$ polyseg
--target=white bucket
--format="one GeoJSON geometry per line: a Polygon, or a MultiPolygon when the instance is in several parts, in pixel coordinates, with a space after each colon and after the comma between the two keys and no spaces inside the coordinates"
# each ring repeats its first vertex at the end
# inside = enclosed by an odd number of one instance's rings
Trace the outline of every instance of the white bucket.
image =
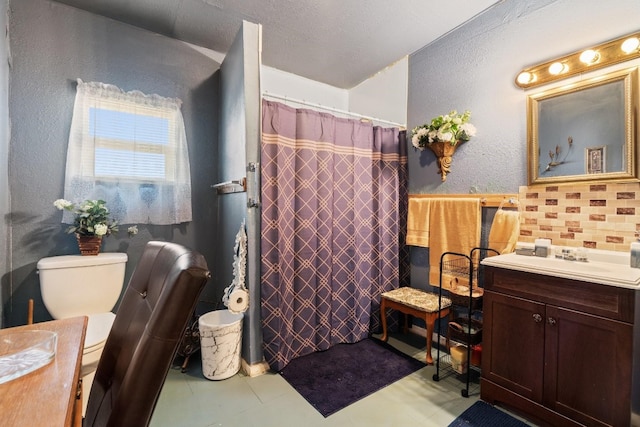
{"type": "Polygon", "coordinates": [[[239,371],[241,362],[241,344],[243,317],[244,313],[233,313],[228,310],[217,310],[205,314],[199,317],[199,327],[203,375],[207,378],[213,380],[221,380],[226,379],[234,375],[239,371]]]}

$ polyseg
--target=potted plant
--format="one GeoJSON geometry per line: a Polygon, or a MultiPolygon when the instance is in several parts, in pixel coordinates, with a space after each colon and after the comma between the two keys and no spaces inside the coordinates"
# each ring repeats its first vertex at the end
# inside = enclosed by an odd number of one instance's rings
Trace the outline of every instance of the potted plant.
{"type": "MultiPolygon", "coordinates": [[[[118,223],[108,217],[110,213],[105,201],[101,200],[86,200],[81,204],[77,205],[64,199],[59,199],[54,202],[54,206],[60,210],[66,210],[72,212],[74,216],[74,223],[67,228],[67,234],[75,233],[82,256],[83,255],[98,255],[103,237],[118,232],[118,223]]],[[[128,228],[128,233],[130,236],[138,233],[137,225],[128,228]]]]}

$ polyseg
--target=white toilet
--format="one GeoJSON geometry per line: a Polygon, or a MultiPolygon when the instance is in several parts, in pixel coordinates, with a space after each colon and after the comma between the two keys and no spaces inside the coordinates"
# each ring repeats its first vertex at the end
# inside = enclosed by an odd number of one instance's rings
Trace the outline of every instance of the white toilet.
{"type": "Polygon", "coordinates": [[[54,319],[58,319],[79,316],[89,316],[83,352],[81,374],[83,378],[83,415],[97,365],[115,317],[111,311],[120,297],[124,283],[125,268],[128,257],[123,253],[101,253],[96,256],[66,255],[43,258],[36,264],[39,273],[42,298],[47,309],[54,319]]]}

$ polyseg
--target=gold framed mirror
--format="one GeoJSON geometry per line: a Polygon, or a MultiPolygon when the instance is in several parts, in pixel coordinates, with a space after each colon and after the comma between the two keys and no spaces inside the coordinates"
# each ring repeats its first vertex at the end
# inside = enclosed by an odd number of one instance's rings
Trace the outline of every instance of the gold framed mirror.
{"type": "Polygon", "coordinates": [[[528,179],[530,184],[541,184],[570,182],[639,181],[637,152],[638,134],[636,127],[638,111],[638,67],[601,75],[574,83],[556,87],[527,96],[527,123],[528,179]]]}

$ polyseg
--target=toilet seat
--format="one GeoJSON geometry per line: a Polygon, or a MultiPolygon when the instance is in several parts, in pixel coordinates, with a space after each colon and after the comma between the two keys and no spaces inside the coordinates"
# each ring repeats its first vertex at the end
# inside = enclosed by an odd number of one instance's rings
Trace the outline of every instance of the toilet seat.
{"type": "Polygon", "coordinates": [[[115,314],[111,312],[106,313],[92,314],[88,316],[88,321],[84,344],[83,354],[95,351],[96,347],[103,347],[113,324],[115,318],[115,314]]]}
{"type": "Polygon", "coordinates": [[[109,312],[103,313],[88,315],[87,331],[85,337],[82,360],[81,367],[81,378],[89,374],[96,370],[103,349],[115,318],[115,314],[109,312]]]}

